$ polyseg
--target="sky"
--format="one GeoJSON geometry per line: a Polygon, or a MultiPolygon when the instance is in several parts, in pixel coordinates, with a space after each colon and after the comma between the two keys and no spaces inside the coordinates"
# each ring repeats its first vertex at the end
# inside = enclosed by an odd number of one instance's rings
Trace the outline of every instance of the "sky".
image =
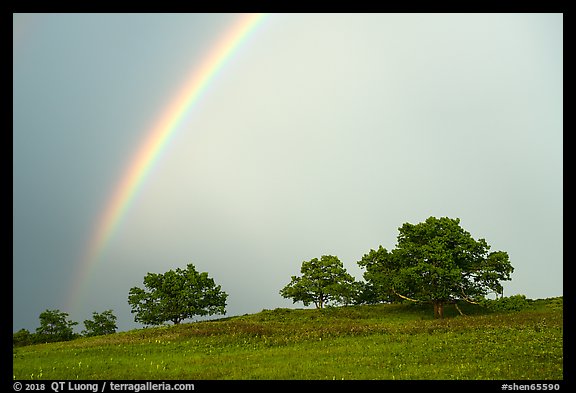
{"type": "Polygon", "coordinates": [[[239,14],[105,14],[13,14],[13,330],[38,328],[40,312],[56,309],[68,313],[80,331],[93,312],[114,311],[119,331],[144,327],[135,321],[127,300],[130,287],[143,287],[143,276],[193,265],[199,272],[207,272],[228,295],[226,317],[282,307],[303,308],[278,294],[300,270],[303,261],[335,254],[350,274],[360,281],[364,272],[356,263],[379,244],[391,251],[403,223],[420,223],[430,216],[460,218],[460,225],[476,239],[485,238],[492,251],[507,251],[514,270],[511,281],[504,283],[504,295],[522,294],[535,299],[563,295],[563,15],[559,13],[269,14],[259,17],[224,53],[218,66],[201,75],[202,66],[238,22],[251,16],[239,14]],[[204,75],[205,87],[180,111],[178,120],[128,196],[95,251],[90,251],[99,227],[142,147],[191,78],[204,75]]]}

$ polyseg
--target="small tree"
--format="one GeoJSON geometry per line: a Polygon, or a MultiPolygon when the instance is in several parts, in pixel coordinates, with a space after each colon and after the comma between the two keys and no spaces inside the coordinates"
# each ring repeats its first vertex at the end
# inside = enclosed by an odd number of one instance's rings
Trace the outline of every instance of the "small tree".
{"type": "Polygon", "coordinates": [[[41,313],[39,317],[40,321],[40,325],[36,330],[36,341],[41,342],[68,341],[78,336],[73,331],[73,327],[79,323],[67,320],[68,314],[57,309],[55,310],[47,310],[41,313]]]}
{"type": "Polygon", "coordinates": [[[290,298],[295,302],[302,301],[306,307],[313,302],[317,308],[322,308],[329,302],[349,304],[353,302],[356,298],[358,287],[353,277],[347,273],[341,261],[336,256],[324,255],[319,260],[315,258],[309,261],[303,261],[301,268],[302,277],[292,276],[290,283],[280,290],[280,295],[285,298],[290,298]]]}
{"type": "Polygon", "coordinates": [[[198,273],[193,264],[188,264],[185,270],[178,268],[162,274],[148,273],[144,278],[145,290],[137,287],[130,288],[128,302],[132,308],[131,312],[135,314],[135,321],[150,325],[158,325],[168,321],[178,324],[185,319],[200,316],[225,313],[227,294],[221,290],[221,285],[215,285],[214,280],[206,272],[198,273]]]}
{"type": "Polygon", "coordinates": [[[113,314],[112,310],[107,310],[101,313],[93,312],[93,320],[84,320],[85,330],[81,333],[86,336],[90,336],[105,335],[115,333],[117,328],[116,323],[117,317],[113,314]]]}
{"type": "Polygon", "coordinates": [[[32,344],[34,339],[33,335],[26,329],[21,329],[17,332],[13,334],[13,346],[23,346],[32,344]]]}

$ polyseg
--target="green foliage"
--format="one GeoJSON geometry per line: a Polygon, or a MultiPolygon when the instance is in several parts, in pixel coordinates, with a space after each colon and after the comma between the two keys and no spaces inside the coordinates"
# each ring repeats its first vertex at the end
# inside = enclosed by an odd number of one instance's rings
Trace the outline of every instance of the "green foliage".
{"type": "Polygon", "coordinates": [[[435,315],[442,317],[444,304],[452,303],[458,300],[473,302],[481,301],[488,293],[502,293],[501,281],[510,280],[510,275],[514,270],[509,261],[508,254],[502,251],[489,252],[490,247],[484,239],[475,239],[459,225],[459,219],[429,217],[426,221],[418,224],[405,223],[399,229],[396,248],[390,252],[381,246],[376,250],[371,250],[357,263],[366,270],[364,277],[370,287],[380,294],[381,299],[386,300],[394,298],[435,304],[435,315]]]}
{"type": "Polygon", "coordinates": [[[519,311],[525,309],[529,307],[533,301],[531,299],[527,299],[525,295],[519,294],[513,296],[497,298],[498,299],[485,299],[481,301],[481,304],[489,309],[496,311],[519,311]]]}
{"type": "Polygon", "coordinates": [[[162,274],[148,273],[144,278],[145,289],[134,287],[130,289],[128,302],[132,308],[131,312],[135,314],[135,321],[148,325],[159,325],[168,321],[178,324],[185,319],[200,316],[225,313],[227,294],[221,290],[221,286],[215,284],[214,280],[206,272],[198,273],[193,264],[188,264],[185,270],[178,268],[162,274]]]}
{"type": "Polygon", "coordinates": [[[107,310],[101,313],[93,312],[93,320],[84,320],[85,330],[81,333],[86,336],[90,336],[103,335],[115,333],[117,328],[116,321],[117,317],[113,314],[112,310],[107,310]]]}
{"type": "Polygon", "coordinates": [[[330,303],[337,304],[351,304],[355,302],[361,285],[357,283],[351,275],[347,273],[341,261],[335,256],[327,255],[323,255],[320,259],[316,258],[303,262],[300,270],[303,275],[299,277],[295,276],[291,276],[291,282],[279,291],[280,295],[285,298],[291,298],[294,303],[301,301],[306,307],[313,302],[317,308],[322,308],[330,303]]]}
{"type": "Polygon", "coordinates": [[[542,310],[563,310],[563,296],[558,296],[560,297],[556,297],[541,299],[531,299],[530,302],[533,309],[542,310]]]}
{"type": "Polygon", "coordinates": [[[373,282],[357,281],[356,286],[357,289],[354,304],[376,304],[384,302],[390,303],[392,299],[382,296],[382,292],[377,289],[373,284],[373,282]]]}
{"type": "Polygon", "coordinates": [[[79,323],[68,320],[68,314],[57,309],[55,310],[47,310],[41,313],[39,317],[40,321],[40,325],[36,330],[36,334],[34,338],[34,342],[50,342],[71,340],[77,337],[72,328],[79,323]]]}
{"type": "Polygon", "coordinates": [[[13,334],[13,346],[22,346],[29,345],[33,343],[34,343],[34,335],[30,333],[27,329],[21,329],[17,332],[13,334]]]}
{"type": "Polygon", "coordinates": [[[366,269],[366,271],[363,276],[365,280],[363,291],[360,297],[364,303],[392,302],[400,300],[394,295],[390,289],[394,284],[392,280],[394,277],[394,266],[392,262],[391,255],[384,247],[380,246],[377,250],[372,250],[363,256],[361,260],[357,262],[359,266],[366,269]]]}
{"type": "Polygon", "coordinates": [[[386,304],[334,307],[319,309],[286,309],[264,310],[260,313],[178,325],[146,328],[103,336],[79,338],[73,341],[18,347],[13,349],[13,374],[15,379],[82,380],[98,379],[135,380],[277,379],[318,380],[324,379],[437,380],[563,380],[563,312],[555,302],[537,301],[538,307],[515,312],[496,312],[477,305],[467,304],[460,305],[468,316],[462,317],[449,306],[445,320],[433,319],[427,308],[419,304],[386,304]]]}

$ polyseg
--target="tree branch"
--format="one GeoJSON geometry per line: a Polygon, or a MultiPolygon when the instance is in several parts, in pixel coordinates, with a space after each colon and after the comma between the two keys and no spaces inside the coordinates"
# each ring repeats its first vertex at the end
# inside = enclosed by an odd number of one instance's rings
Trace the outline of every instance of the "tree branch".
{"type": "Polygon", "coordinates": [[[461,288],[461,291],[463,296],[463,300],[464,300],[469,303],[472,304],[478,305],[479,303],[472,300],[468,298],[464,292],[463,288],[461,288]]]}
{"type": "Polygon", "coordinates": [[[400,294],[396,292],[396,291],[392,286],[392,292],[396,295],[403,299],[418,303],[422,302],[422,301],[409,298],[400,294]]]}
{"type": "Polygon", "coordinates": [[[457,303],[457,301],[454,302],[455,307],[460,314],[460,315],[464,316],[466,315],[462,312],[457,303]]]}

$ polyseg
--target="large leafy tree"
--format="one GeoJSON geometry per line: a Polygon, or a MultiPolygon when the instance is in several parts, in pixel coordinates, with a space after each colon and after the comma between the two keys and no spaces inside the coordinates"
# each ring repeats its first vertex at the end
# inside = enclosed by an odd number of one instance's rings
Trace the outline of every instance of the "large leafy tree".
{"type": "Polygon", "coordinates": [[[475,239],[461,227],[459,219],[429,217],[426,221],[418,224],[405,223],[399,229],[396,248],[390,252],[381,246],[376,250],[371,250],[357,264],[367,269],[364,278],[384,297],[389,297],[433,304],[435,318],[443,318],[444,305],[459,300],[476,303],[490,293],[502,293],[501,281],[510,280],[510,275],[514,270],[510,263],[508,255],[505,251],[489,252],[490,248],[485,239],[475,239]]]}
{"type": "Polygon", "coordinates": [[[144,278],[145,289],[134,287],[130,289],[128,302],[132,308],[131,312],[135,314],[135,321],[150,325],[158,325],[168,321],[178,324],[183,320],[197,316],[201,316],[225,313],[227,294],[221,290],[221,286],[215,284],[214,280],[205,272],[199,273],[193,264],[188,264],[186,269],[171,270],[163,274],[148,273],[144,278]]]}
{"type": "Polygon", "coordinates": [[[301,276],[292,276],[290,283],[280,290],[280,295],[285,298],[291,298],[294,303],[299,301],[303,302],[306,307],[313,302],[317,308],[322,308],[327,304],[331,302],[342,304],[348,304],[353,302],[356,297],[358,289],[358,285],[350,274],[347,273],[341,261],[336,256],[328,255],[323,255],[320,259],[314,258],[309,261],[304,261],[301,266],[301,276]]]}

